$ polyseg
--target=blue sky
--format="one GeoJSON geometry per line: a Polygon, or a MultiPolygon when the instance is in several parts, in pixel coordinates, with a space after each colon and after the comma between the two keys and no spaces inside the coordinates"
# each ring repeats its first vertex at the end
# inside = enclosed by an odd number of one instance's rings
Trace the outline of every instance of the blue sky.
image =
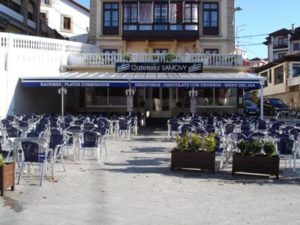
{"type": "MultiPolygon", "coordinates": [[[[235,3],[236,8],[241,6],[242,10],[236,12],[236,24],[237,36],[242,37],[237,39],[237,41],[241,49],[248,51],[248,57],[252,58],[256,57],[265,58],[267,57],[267,47],[262,44],[267,36],[267,34],[271,33],[277,30],[282,28],[286,28],[290,29],[292,24],[295,24],[295,28],[300,26],[300,0],[236,0],[235,3]],[[253,37],[243,38],[244,36],[258,35],[260,36],[253,37]]],[[[87,7],[89,7],[89,0],[76,0],[81,3],[87,7]]]]}

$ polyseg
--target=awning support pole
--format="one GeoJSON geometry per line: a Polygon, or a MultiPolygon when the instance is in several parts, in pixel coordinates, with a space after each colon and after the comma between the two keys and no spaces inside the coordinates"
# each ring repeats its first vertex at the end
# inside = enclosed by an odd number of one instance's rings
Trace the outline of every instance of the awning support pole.
{"type": "Polygon", "coordinates": [[[264,91],[264,84],[262,81],[261,85],[260,94],[260,119],[263,120],[264,118],[264,109],[263,104],[264,94],[263,89],[264,91]]]}
{"type": "Polygon", "coordinates": [[[58,92],[61,96],[61,115],[63,118],[64,114],[64,108],[65,102],[64,104],[65,98],[64,100],[64,95],[67,94],[67,89],[62,86],[62,87],[58,89],[58,92]]]}

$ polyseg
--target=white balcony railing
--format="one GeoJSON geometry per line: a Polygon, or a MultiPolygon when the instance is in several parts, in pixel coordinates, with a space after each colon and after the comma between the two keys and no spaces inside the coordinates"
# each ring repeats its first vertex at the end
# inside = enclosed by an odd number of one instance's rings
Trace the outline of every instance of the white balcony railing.
{"type": "Polygon", "coordinates": [[[198,54],[176,53],[163,54],[151,53],[117,53],[113,54],[111,53],[84,53],[82,54],[72,54],[68,55],[68,65],[81,65],[79,66],[90,65],[98,66],[105,65],[113,65],[117,62],[188,62],[197,63],[202,62],[204,66],[211,67],[235,67],[243,65],[241,55],[226,54],[198,54]]]}

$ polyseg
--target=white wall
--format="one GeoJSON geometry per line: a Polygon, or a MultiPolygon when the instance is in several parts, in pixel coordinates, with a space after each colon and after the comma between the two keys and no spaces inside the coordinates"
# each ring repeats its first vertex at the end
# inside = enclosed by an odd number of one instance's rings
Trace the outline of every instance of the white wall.
{"type": "MultiPolygon", "coordinates": [[[[45,104],[45,102],[51,107],[50,101],[58,96],[55,95],[51,98],[41,95],[39,91],[35,96],[32,92],[21,87],[19,83],[20,77],[56,77],[60,75],[60,70],[67,62],[67,57],[69,53],[89,53],[94,52],[98,49],[93,45],[47,38],[42,38],[33,36],[4,33],[0,33],[0,100],[1,104],[0,111],[0,117],[4,117],[8,114],[18,113],[22,111],[27,112],[34,109],[31,108],[30,102],[35,100],[32,98],[40,99],[44,97],[45,101],[41,103],[45,104]]],[[[36,104],[36,110],[40,109],[39,104],[36,104]]]]}
{"type": "Polygon", "coordinates": [[[52,1],[52,3],[49,7],[45,6],[41,6],[41,12],[46,12],[47,14],[49,27],[50,27],[57,30],[60,34],[66,37],[70,38],[70,40],[82,41],[87,42],[87,32],[88,34],[87,28],[89,28],[89,13],[83,9],[74,4],[67,0],[54,0],[56,1],[52,1]],[[71,20],[72,32],[66,32],[62,31],[61,27],[62,23],[62,15],[66,16],[71,17],[71,20]],[[74,37],[83,35],[86,34],[85,39],[79,38],[75,39],[71,39],[74,37]]]}

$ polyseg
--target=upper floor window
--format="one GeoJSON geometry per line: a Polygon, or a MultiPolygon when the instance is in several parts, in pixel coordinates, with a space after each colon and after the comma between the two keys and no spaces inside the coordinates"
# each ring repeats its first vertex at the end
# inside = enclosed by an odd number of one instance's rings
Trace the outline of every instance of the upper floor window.
{"type": "Polygon", "coordinates": [[[184,7],[184,22],[187,23],[197,23],[198,21],[198,4],[196,3],[186,3],[184,7]]]}
{"type": "Polygon", "coordinates": [[[152,23],[153,19],[153,14],[152,3],[140,3],[139,8],[139,22],[142,24],[148,24],[152,23]]]}
{"type": "Polygon", "coordinates": [[[300,49],[300,42],[296,42],[298,43],[294,43],[293,46],[293,50],[295,51],[299,51],[300,49]]]}
{"type": "Polygon", "coordinates": [[[183,16],[182,14],[183,10],[182,7],[182,3],[180,2],[176,3],[171,3],[170,6],[170,23],[178,24],[182,24],[182,20],[183,16]]]}
{"type": "Polygon", "coordinates": [[[288,46],[288,41],[287,37],[278,37],[274,39],[273,47],[276,48],[287,48],[288,46]]]}
{"type": "Polygon", "coordinates": [[[124,23],[125,23],[124,28],[125,32],[127,30],[137,30],[137,25],[136,25],[138,17],[138,8],[136,3],[125,3],[123,9],[125,10],[123,11],[124,17],[124,23]],[[130,25],[125,25],[128,24],[130,25]]]}
{"type": "Polygon", "coordinates": [[[115,54],[119,52],[118,51],[117,49],[103,49],[103,53],[111,54],[115,54]]]}
{"type": "Polygon", "coordinates": [[[205,34],[214,35],[218,35],[219,33],[219,7],[218,3],[205,2],[204,4],[203,2],[203,33],[205,34]]]}
{"type": "Polygon", "coordinates": [[[22,1],[20,0],[11,0],[10,3],[10,7],[16,12],[21,13],[21,11],[22,1]]]}
{"type": "Polygon", "coordinates": [[[48,24],[48,20],[47,15],[45,12],[41,12],[40,15],[40,17],[43,23],[44,22],[46,24],[48,24]]]}
{"type": "Polygon", "coordinates": [[[168,28],[167,24],[166,24],[168,21],[168,4],[164,3],[155,3],[154,8],[154,23],[157,23],[154,26],[154,30],[167,30],[168,28]]]}
{"type": "Polygon", "coordinates": [[[269,78],[268,82],[271,83],[272,83],[272,69],[269,69],[269,73],[268,80],[269,78]]]}
{"type": "Polygon", "coordinates": [[[34,9],[35,5],[34,4],[32,1],[29,1],[28,6],[28,19],[33,20],[34,20],[34,12],[35,14],[34,9]]]}
{"type": "Polygon", "coordinates": [[[274,71],[275,80],[274,81],[275,84],[279,84],[284,82],[284,75],[283,66],[277,68],[275,68],[274,71]]]}
{"type": "Polygon", "coordinates": [[[50,5],[50,0],[43,0],[43,3],[46,5],[50,5]]]}
{"type": "Polygon", "coordinates": [[[106,2],[104,3],[103,4],[103,34],[106,35],[118,35],[119,25],[119,4],[117,3],[110,3],[106,2]]]}
{"type": "Polygon", "coordinates": [[[294,63],[292,66],[292,77],[296,77],[300,76],[300,63],[294,63]]]}
{"type": "Polygon", "coordinates": [[[62,20],[63,18],[63,24],[62,25],[64,26],[62,27],[64,31],[71,31],[71,18],[66,16],[63,16],[62,20]]]}
{"type": "Polygon", "coordinates": [[[207,54],[218,54],[219,52],[219,50],[217,49],[204,49],[204,53],[207,54]]]}

